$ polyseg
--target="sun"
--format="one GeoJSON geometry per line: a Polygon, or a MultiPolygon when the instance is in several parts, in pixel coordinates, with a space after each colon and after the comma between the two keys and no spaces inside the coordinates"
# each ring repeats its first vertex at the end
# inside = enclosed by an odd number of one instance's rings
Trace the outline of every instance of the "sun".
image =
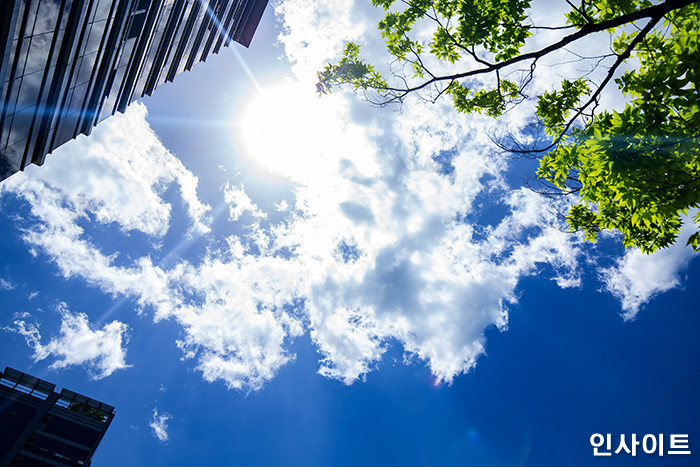
{"type": "Polygon", "coordinates": [[[343,123],[337,108],[331,99],[320,98],[316,93],[314,87],[291,81],[287,81],[267,88],[249,100],[243,111],[242,116],[236,125],[238,138],[242,141],[246,157],[256,167],[262,171],[278,174],[296,180],[306,180],[322,175],[333,157],[328,157],[336,148],[338,141],[342,140],[343,123]]]}

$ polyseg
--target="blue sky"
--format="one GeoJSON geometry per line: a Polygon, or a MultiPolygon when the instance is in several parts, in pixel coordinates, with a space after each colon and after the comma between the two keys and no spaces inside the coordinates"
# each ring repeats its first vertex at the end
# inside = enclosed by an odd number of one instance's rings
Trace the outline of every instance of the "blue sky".
{"type": "MultiPolygon", "coordinates": [[[[521,180],[535,169],[532,163],[510,160],[494,150],[487,137],[525,126],[528,106],[498,121],[455,114],[446,102],[428,105],[413,101],[399,110],[370,108],[357,97],[338,93],[320,98],[314,94],[314,72],[340,52],[344,40],[371,40],[377,13],[361,3],[289,1],[269,6],[250,49],[225,50],[85,136],[56,150],[41,168],[32,167],[0,184],[0,227],[6,245],[0,252],[0,301],[2,308],[0,362],[116,406],[117,414],[94,459],[95,465],[573,465],[585,458],[582,465],[696,465],[700,390],[697,304],[699,264],[682,244],[649,256],[622,251],[614,234],[593,245],[560,230],[555,205],[522,187],[521,180]],[[593,458],[589,438],[593,433],[688,434],[693,455],[593,458]]],[[[376,40],[366,53],[379,56],[382,44],[376,40]]]]}

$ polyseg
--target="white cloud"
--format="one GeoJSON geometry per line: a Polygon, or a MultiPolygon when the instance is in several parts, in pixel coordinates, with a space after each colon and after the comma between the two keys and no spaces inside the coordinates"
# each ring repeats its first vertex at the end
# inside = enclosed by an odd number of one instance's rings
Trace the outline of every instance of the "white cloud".
{"type": "Polygon", "coordinates": [[[303,332],[300,321],[291,312],[284,309],[284,305],[291,303],[298,296],[299,279],[293,266],[283,259],[248,256],[226,262],[222,259],[206,258],[199,267],[184,263],[171,273],[171,280],[183,293],[177,296],[172,289],[165,292],[172,300],[168,306],[157,306],[158,319],[173,317],[185,328],[186,335],[178,344],[189,358],[198,357],[198,367],[207,381],[224,380],[229,387],[240,389],[258,389],[275,374],[278,369],[294,357],[284,349],[289,340],[303,332]]]}
{"type": "Polygon", "coordinates": [[[239,188],[226,184],[224,191],[224,198],[229,206],[229,218],[233,221],[237,221],[242,216],[244,212],[248,212],[254,217],[264,218],[266,214],[262,213],[258,207],[253,203],[246,193],[243,186],[239,188]]]}
{"type": "MultiPolygon", "coordinates": [[[[448,112],[444,105],[408,107],[403,114],[376,113],[371,131],[355,131],[352,143],[367,149],[360,154],[370,162],[356,163],[355,151],[341,156],[337,148],[347,146],[341,137],[322,150],[324,161],[336,160],[334,169],[311,181],[300,179],[295,191],[297,214],[293,221],[267,234],[278,247],[289,246],[306,278],[310,335],[323,356],[321,373],[350,383],[365,374],[380,359],[389,340],[397,339],[408,353],[426,361],[439,379],[449,380],[472,367],[484,349],[483,329],[493,324],[503,329],[507,322],[507,303],[513,301],[519,278],[535,271],[538,263],[550,263],[558,272],[559,283],[569,285],[577,282],[575,237],[542,226],[556,223],[556,217],[542,198],[522,189],[504,201],[513,212],[483,239],[475,238],[473,224],[457,220],[473,213],[472,204],[480,193],[504,186],[500,177],[505,163],[485,149],[488,120],[463,118],[448,112]],[[338,250],[342,244],[352,244],[354,260],[345,262],[338,250]],[[453,159],[438,163],[435,156],[446,149],[453,159]],[[531,237],[521,244],[523,230],[531,228],[531,237]]],[[[358,123],[344,121],[345,128],[352,130],[358,123]]]]}
{"type": "MultiPolygon", "coordinates": [[[[82,213],[89,213],[97,203],[92,198],[85,196],[80,207],[67,201],[70,195],[48,183],[33,179],[34,174],[17,174],[23,179],[8,188],[29,201],[36,222],[22,234],[25,241],[47,254],[66,278],[78,277],[110,294],[131,297],[142,306],[154,309],[156,320],[175,318],[185,328],[185,336],[179,344],[190,358],[197,356],[198,366],[207,380],[223,379],[231,387],[257,389],[274,374],[277,369],[293,358],[284,348],[286,341],[302,333],[300,325],[282,306],[295,298],[297,277],[283,259],[247,257],[241,260],[229,257],[227,261],[217,258],[202,258],[195,264],[183,262],[168,270],[155,265],[149,256],[138,257],[122,266],[115,265],[116,256],[104,254],[100,248],[106,245],[88,241],[78,222],[82,213]]],[[[67,342],[62,341],[44,346],[34,339],[35,356],[42,358],[53,352],[60,354],[67,342]]],[[[109,179],[111,174],[88,171],[82,176],[83,184],[99,187],[101,178],[109,179]]],[[[27,339],[40,338],[37,329],[25,324],[22,329],[27,339]]],[[[76,361],[71,354],[57,363],[56,367],[76,361]]],[[[164,205],[161,195],[154,192],[154,205],[164,205]]],[[[80,324],[66,315],[71,324],[66,332],[80,324]]],[[[230,198],[232,204],[246,195],[240,189],[238,198],[230,198]]],[[[49,158],[46,169],[61,161],[49,158]]],[[[130,175],[147,177],[151,175],[139,172],[130,175]]],[[[143,180],[133,180],[136,185],[143,185],[143,180]]],[[[255,240],[263,242],[263,238],[258,235],[255,240]]],[[[108,375],[106,369],[98,375],[108,375]]],[[[118,157],[115,150],[110,157],[118,157]]],[[[240,245],[240,238],[232,244],[240,245]]]]}
{"type": "Polygon", "coordinates": [[[604,268],[599,271],[606,290],[620,300],[624,312],[622,316],[626,321],[633,320],[642,307],[650,301],[654,296],[680,286],[683,282],[681,274],[698,254],[686,245],[687,238],[694,232],[691,215],[684,218],[684,226],[676,242],[668,248],[658,250],[652,254],[645,254],[637,249],[628,250],[623,257],[616,262],[615,266],[604,268]]]}
{"type": "Polygon", "coordinates": [[[49,367],[56,370],[73,366],[85,366],[93,379],[101,379],[110,375],[115,371],[129,367],[125,360],[128,340],[128,325],[115,320],[107,324],[101,329],[93,329],[89,322],[87,315],[83,313],[72,313],[63,302],[58,307],[62,320],[58,336],[54,337],[45,345],[41,344],[42,338],[37,325],[25,321],[29,314],[24,314],[13,322],[14,327],[4,328],[22,335],[33,352],[33,361],[40,361],[52,356],[55,360],[49,367]]]}
{"type": "MultiPolygon", "coordinates": [[[[80,277],[108,293],[132,297],[143,307],[153,308],[156,321],[173,318],[185,329],[178,344],[186,358],[194,358],[206,381],[223,380],[229,387],[247,390],[259,388],[295,356],[286,349],[291,340],[308,330],[322,356],[320,373],[351,383],[372,369],[391,340],[399,340],[407,353],[425,361],[438,378],[448,381],[472,367],[484,349],[483,330],[492,324],[502,329],[507,325],[507,304],[514,301],[519,278],[535,271],[538,263],[550,263],[564,277],[574,277],[577,252],[568,236],[542,226],[555,221],[541,198],[521,189],[502,201],[512,212],[479,239],[467,217],[474,214],[472,205],[481,192],[501,190],[503,161],[484,149],[486,120],[456,119],[439,106],[412,109],[401,116],[384,112],[376,117],[381,125],[368,131],[348,119],[349,107],[340,115],[350,143],[363,150],[357,155],[339,151],[345,141],[318,148],[327,162],[327,171],[314,180],[297,179],[293,202],[280,223],[269,222],[242,186],[228,186],[223,194],[233,213],[230,221],[237,222],[244,211],[257,213],[247,235],[227,235],[230,251],[214,250],[204,257],[162,268],[145,255],[118,267],[115,257],[102,254],[98,240],[88,241],[78,224],[79,216],[62,191],[27,178],[16,193],[28,199],[39,222],[23,234],[26,241],[49,255],[65,277],[80,277]],[[338,250],[352,244],[354,261],[347,261],[338,250]],[[450,160],[436,160],[436,155],[446,149],[450,160]],[[436,126],[450,131],[434,132],[436,126]]],[[[86,181],[98,186],[103,174],[87,173],[86,181]]]]}
{"type": "Polygon", "coordinates": [[[25,196],[43,196],[50,192],[54,205],[45,204],[41,205],[33,204],[34,208],[48,208],[33,214],[47,219],[62,212],[56,208],[69,208],[72,221],[92,215],[97,222],[106,224],[115,223],[125,231],[137,230],[154,237],[163,236],[168,229],[171,207],[159,197],[172,182],[177,184],[191,219],[193,230],[200,233],[209,231],[206,216],[209,207],[201,203],[196,196],[197,179],[162,144],[146,122],[146,107],[136,102],[125,113],[111,117],[97,127],[89,138],[83,135],[55,150],[42,168],[30,165],[25,172],[17,174],[0,185],[0,193],[10,191],[25,193],[25,196]]]}
{"type": "Polygon", "coordinates": [[[10,281],[0,277],[0,290],[13,290],[16,286],[15,284],[10,281]]]}
{"type": "Polygon", "coordinates": [[[357,17],[352,10],[358,6],[351,0],[321,0],[316,2],[294,1],[282,1],[275,4],[275,12],[281,20],[284,33],[277,39],[284,45],[286,54],[292,64],[292,71],[299,81],[314,83],[319,64],[338,56],[342,50],[344,40],[353,40],[359,37],[365,29],[366,21],[357,21],[357,17]]]}
{"type": "MultiPolygon", "coordinates": [[[[508,320],[507,305],[515,300],[515,292],[519,279],[536,271],[539,263],[550,263],[563,277],[575,277],[578,251],[572,242],[576,239],[557,230],[540,227],[554,221],[539,198],[526,191],[519,191],[513,195],[521,204],[482,240],[475,239],[471,225],[446,221],[449,213],[428,212],[419,221],[422,227],[413,231],[398,226],[393,232],[404,232],[379,248],[360,240],[357,244],[364,254],[358,263],[326,265],[326,277],[312,286],[310,300],[311,335],[324,356],[321,373],[350,383],[368,371],[380,359],[387,341],[396,338],[407,352],[427,362],[436,378],[448,381],[473,367],[485,348],[484,329],[492,325],[504,330],[508,320]],[[520,230],[525,227],[519,210],[534,210],[533,206],[540,206],[537,219],[527,217],[539,226],[530,240],[518,244],[520,230]]],[[[409,216],[407,223],[417,222],[409,216]]]]}
{"type": "Polygon", "coordinates": [[[157,408],[154,407],[151,420],[149,423],[149,425],[153,431],[153,435],[161,442],[165,442],[169,440],[168,427],[168,422],[173,418],[170,414],[166,412],[159,415],[157,408]]]}
{"type": "MultiPolygon", "coordinates": [[[[55,153],[43,168],[14,176],[0,187],[28,200],[36,222],[22,232],[30,247],[47,254],[66,278],[79,278],[111,295],[129,297],[153,314],[155,322],[170,318],[181,325],[184,332],[177,343],[185,359],[192,359],[206,381],[223,380],[231,389],[258,390],[294,357],[288,344],[307,331],[320,354],[320,374],[351,384],[376,367],[389,344],[399,341],[409,361],[424,361],[438,380],[448,381],[473,367],[486,348],[485,328],[507,329],[509,307],[516,303],[520,279],[550,268],[552,279],[561,287],[579,286],[579,238],[562,232],[552,202],[524,189],[510,190],[503,177],[508,165],[492,148],[488,135],[502,133],[509,123],[515,128],[527,119],[514,111],[501,124],[484,117],[456,115],[447,101],[432,105],[413,103],[399,112],[374,110],[339,93],[320,101],[314,94],[299,91],[295,98],[315,100],[307,106],[290,99],[286,112],[300,121],[273,150],[290,149],[282,173],[292,181],[292,195],[266,212],[243,184],[227,183],[222,194],[230,213],[225,232],[211,232],[204,216],[208,208],[196,198],[196,178],[160,144],[144,119],[145,110],[140,104],[96,129],[92,137],[63,146],[64,154],[95,154],[96,159],[64,169],[55,153]],[[108,254],[102,238],[88,237],[80,225],[86,218],[105,223],[116,222],[124,234],[136,229],[156,239],[169,230],[171,205],[163,199],[166,185],[177,182],[194,228],[215,246],[199,257],[158,263],[157,249],[131,260],[108,254]],[[479,211],[483,196],[499,204],[500,216],[479,211]],[[313,108],[314,115],[305,120],[298,112],[313,108]],[[141,161],[146,153],[156,161],[141,161]]],[[[343,40],[359,37],[365,32],[353,3],[289,1],[277,5],[287,32],[280,38],[298,79],[309,81],[324,62],[341,49],[343,40]]],[[[61,337],[43,347],[37,327],[18,320],[15,326],[38,355],[59,354],[58,364],[75,361],[57,349],[68,348],[61,337]]],[[[662,287],[639,289],[632,285],[613,286],[616,277],[630,276],[610,270],[608,287],[620,297],[643,297],[662,287]]],[[[113,331],[90,331],[86,320],[69,313],[64,334],[113,331]]],[[[165,420],[155,410],[151,426],[160,440],[158,428],[167,436],[165,420]]],[[[680,255],[672,257],[667,270],[684,263],[680,255]]],[[[264,109],[265,99],[259,102],[262,114],[277,112],[277,108],[264,109]]],[[[255,159],[260,148],[251,144],[249,157],[255,159]]],[[[286,103],[272,99],[269,105],[280,107],[286,103]]],[[[286,83],[289,93],[300,85],[286,83]]]]}

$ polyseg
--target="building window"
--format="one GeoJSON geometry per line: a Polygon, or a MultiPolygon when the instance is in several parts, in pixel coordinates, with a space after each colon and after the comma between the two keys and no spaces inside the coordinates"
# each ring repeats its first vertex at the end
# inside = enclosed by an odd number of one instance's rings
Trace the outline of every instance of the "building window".
{"type": "Polygon", "coordinates": [[[209,7],[208,7],[209,20],[209,24],[207,25],[207,29],[210,30],[213,28],[218,29],[221,25],[223,18],[225,8],[220,0],[216,5],[213,10],[209,7]]]}
{"type": "Polygon", "coordinates": [[[128,30],[126,38],[128,40],[139,36],[143,27],[151,0],[137,0],[134,5],[134,9],[130,15],[128,25],[128,30]]]}

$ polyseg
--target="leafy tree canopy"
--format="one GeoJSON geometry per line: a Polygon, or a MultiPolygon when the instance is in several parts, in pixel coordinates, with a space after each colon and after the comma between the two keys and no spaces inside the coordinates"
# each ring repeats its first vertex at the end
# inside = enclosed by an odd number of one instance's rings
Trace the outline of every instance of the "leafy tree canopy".
{"type": "MultiPolygon", "coordinates": [[[[572,230],[582,230],[589,240],[595,241],[602,228],[622,231],[625,247],[636,247],[648,253],[673,244],[680,230],[683,215],[700,205],[700,55],[699,45],[700,2],[687,0],[581,0],[578,5],[566,0],[570,8],[560,24],[537,25],[532,21],[530,0],[371,0],[386,12],[378,27],[394,60],[392,77],[385,77],[360,58],[360,46],[350,42],[337,64],[328,64],[319,74],[318,91],[324,93],[345,84],[363,92],[368,101],[382,105],[400,101],[413,92],[434,101],[446,94],[459,112],[480,113],[496,117],[526,99],[541,59],[558,51],[568,50],[590,35],[608,34],[611,48],[596,57],[580,57],[581,61],[594,62],[600,73],[583,72],[575,79],[563,79],[552,89],[537,96],[536,116],[550,140],[544,145],[510,147],[513,151],[541,156],[538,173],[547,195],[578,194],[566,218],[572,230]],[[597,111],[603,89],[614,82],[629,100],[624,109],[597,111]],[[530,46],[533,36],[545,31],[561,33],[551,42],[537,48],[530,46]],[[432,35],[425,36],[426,24],[432,35]]],[[[700,230],[687,241],[696,251],[700,250],[700,230]]],[[[700,224],[700,214],[695,215],[693,223],[700,224]]]]}

